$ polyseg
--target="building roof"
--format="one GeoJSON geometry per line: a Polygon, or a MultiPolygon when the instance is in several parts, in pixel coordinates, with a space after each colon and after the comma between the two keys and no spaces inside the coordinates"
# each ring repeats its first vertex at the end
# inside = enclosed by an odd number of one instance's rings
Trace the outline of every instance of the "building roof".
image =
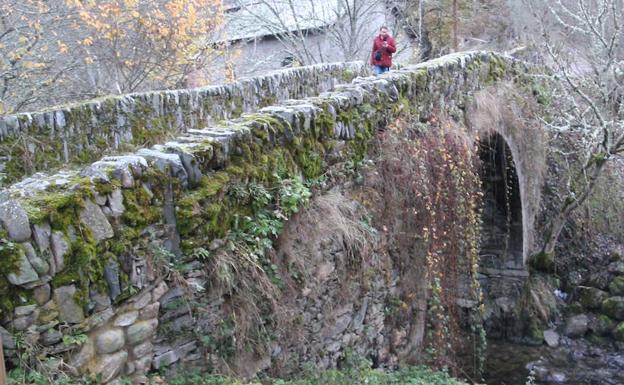
{"type": "Polygon", "coordinates": [[[226,0],[224,4],[225,10],[225,21],[223,30],[219,34],[218,41],[230,41],[256,38],[275,35],[282,33],[322,28],[334,24],[343,12],[340,6],[339,0],[226,0]]]}

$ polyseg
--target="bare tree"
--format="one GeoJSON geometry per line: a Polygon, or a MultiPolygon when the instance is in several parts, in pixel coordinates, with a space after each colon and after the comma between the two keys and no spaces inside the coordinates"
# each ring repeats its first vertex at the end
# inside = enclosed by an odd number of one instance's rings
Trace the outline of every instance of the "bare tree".
{"type": "Polygon", "coordinates": [[[606,163],[624,154],[624,33],[622,29],[624,9],[624,0],[563,0],[549,1],[527,0],[535,17],[539,24],[546,63],[551,67],[554,107],[553,120],[545,123],[556,136],[574,141],[577,151],[566,154],[566,159],[572,162],[578,162],[559,197],[561,203],[557,211],[548,224],[547,232],[542,251],[547,255],[552,255],[558,239],[572,212],[581,206],[593,191],[606,163]]]}
{"type": "Polygon", "coordinates": [[[295,61],[302,64],[310,64],[339,59],[348,61],[359,58],[368,53],[370,42],[379,25],[380,13],[383,13],[383,0],[261,0],[250,2],[239,0],[240,10],[232,19],[230,38],[237,35],[250,39],[258,38],[269,35],[276,38],[295,61]]]}

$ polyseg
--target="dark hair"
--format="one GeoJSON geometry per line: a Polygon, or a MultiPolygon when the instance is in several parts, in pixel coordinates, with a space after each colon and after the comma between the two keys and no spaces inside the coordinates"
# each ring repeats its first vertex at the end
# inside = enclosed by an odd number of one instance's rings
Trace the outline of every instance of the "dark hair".
{"type": "Polygon", "coordinates": [[[381,26],[379,30],[381,31],[383,29],[389,30],[387,26],[381,26]]]}

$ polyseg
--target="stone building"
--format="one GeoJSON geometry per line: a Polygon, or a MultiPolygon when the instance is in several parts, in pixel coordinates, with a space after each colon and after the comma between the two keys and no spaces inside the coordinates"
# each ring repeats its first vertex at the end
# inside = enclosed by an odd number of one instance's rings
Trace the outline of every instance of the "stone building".
{"type": "Polygon", "coordinates": [[[412,52],[409,38],[396,27],[397,23],[384,1],[378,0],[226,0],[224,5],[225,17],[224,27],[214,36],[214,42],[222,53],[203,76],[205,81],[213,83],[251,76],[282,67],[315,64],[325,62],[337,62],[359,60],[368,61],[372,40],[381,25],[388,25],[397,37],[398,51],[395,57],[398,62],[408,62],[412,52]]]}

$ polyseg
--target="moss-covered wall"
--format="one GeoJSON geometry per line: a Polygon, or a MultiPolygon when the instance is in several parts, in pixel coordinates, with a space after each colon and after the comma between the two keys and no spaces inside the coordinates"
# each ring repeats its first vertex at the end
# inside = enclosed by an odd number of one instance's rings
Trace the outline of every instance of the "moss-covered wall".
{"type": "Polygon", "coordinates": [[[88,164],[107,154],[155,144],[171,138],[188,129],[202,128],[221,120],[235,118],[246,112],[283,100],[301,98],[331,90],[337,83],[351,81],[354,77],[365,74],[366,69],[361,62],[325,64],[283,70],[229,84],[184,90],[158,91],[107,97],[92,101],[54,108],[43,112],[26,113],[0,117],[0,186],[17,181],[23,176],[69,164],[88,164]]]}
{"type": "MultiPolygon", "coordinates": [[[[192,356],[192,346],[174,344],[175,350],[155,349],[152,341],[159,323],[172,333],[158,336],[158,340],[175,339],[178,321],[170,316],[172,309],[161,309],[161,317],[157,317],[161,303],[184,305],[179,286],[168,289],[180,272],[208,267],[218,251],[232,246],[233,238],[250,256],[242,266],[253,266],[279,285],[279,276],[263,254],[268,245],[260,242],[279,230],[282,222],[297,210],[297,203],[288,203],[293,196],[306,199],[302,184],[317,181],[333,161],[362,161],[376,129],[380,129],[407,111],[424,119],[441,111],[462,111],[474,92],[501,79],[516,80],[527,71],[522,63],[487,51],[451,55],[398,70],[379,77],[360,78],[315,97],[288,101],[244,115],[220,127],[189,130],[166,143],[125,155],[106,157],[81,170],[31,178],[7,188],[0,199],[0,221],[3,226],[0,248],[2,302],[0,306],[2,325],[11,333],[43,346],[43,355],[68,355],[76,373],[99,373],[109,381],[124,372],[139,383],[150,367],[192,356]]],[[[228,330],[227,316],[222,321],[223,330],[228,330]]],[[[15,354],[15,346],[8,348],[9,354],[15,354]]]]}

